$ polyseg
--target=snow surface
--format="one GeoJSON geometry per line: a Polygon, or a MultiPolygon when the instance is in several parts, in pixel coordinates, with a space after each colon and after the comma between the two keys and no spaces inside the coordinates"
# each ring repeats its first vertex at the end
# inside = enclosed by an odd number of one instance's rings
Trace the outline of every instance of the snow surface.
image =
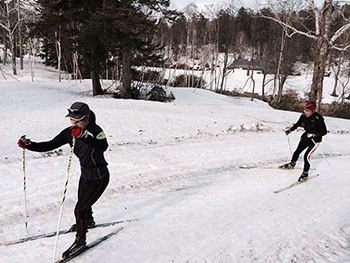
{"type": "MultiPolygon", "coordinates": [[[[49,140],[70,124],[64,117],[67,108],[75,101],[85,101],[95,111],[98,123],[108,135],[109,147],[106,156],[111,174],[110,184],[100,200],[93,207],[95,220],[99,223],[128,219],[139,219],[130,223],[125,223],[121,232],[71,262],[133,263],[138,262],[238,262],[295,263],[350,262],[350,201],[349,190],[350,150],[349,143],[350,121],[325,117],[329,132],[320,147],[328,161],[324,160],[319,150],[313,157],[311,174],[321,174],[317,178],[278,194],[273,192],[296,181],[301,172],[302,156],[297,164],[297,169],[289,171],[268,168],[289,161],[291,153],[283,130],[297,120],[300,113],[275,110],[259,100],[227,97],[204,90],[177,88],[170,89],[177,99],[171,103],[164,103],[128,100],[118,100],[104,96],[92,98],[90,80],[81,82],[65,80],[59,84],[54,69],[43,67],[37,69],[35,82],[31,82],[29,70],[21,71],[16,78],[0,79],[1,144],[0,149],[0,242],[25,237],[22,159],[22,151],[16,144],[19,137],[25,134],[34,141],[49,140]]],[[[70,149],[68,145],[49,153],[26,152],[28,228],[29,235],[55,231],[67,170],[70,149]]],[[[56,238],[48,238],[11,246],[0,246],[0,262],[50,262],[56,238]]],[[[75,204],[80,167],[75,156],[63,213],[62,228],[68,228],[74,221],[73,209],[75,204]]],[[[87,237],[90,242],[114,230],[115,226],[90,230],[87,237]]],[[[74,239],[74,234],[59,236],[58,253],[64,251],[74,239]]],[[[290,134],[292,149],[296,148],[302,130],[290,134]]]]}

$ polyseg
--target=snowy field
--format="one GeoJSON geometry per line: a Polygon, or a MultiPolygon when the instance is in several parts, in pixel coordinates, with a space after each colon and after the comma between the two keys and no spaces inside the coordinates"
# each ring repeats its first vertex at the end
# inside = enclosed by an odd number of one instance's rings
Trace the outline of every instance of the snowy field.
{"type": "MultiPolygon", "coordinates": [[[[250,72],[249,76],[247,76],[247,70],[240,69],[228,70],[224,88],[226,91],[235,91],[241,93],[253,93],[261,95],[262,93],[263,74],[259,71],[250,72]]],[[[301,74],[300,76],[288,76],[288,77],[284,85],[284,93],[288,90],[295,90],[299,97],[304,99],[306,95],[310,93],[312,81],[312,73],[313,75],[312,65],[298,63],[295,67],[295,70],[301,74]]],[[[337,97],[331,96],[334,86],[335,81],[334,76],[337,69],[333,66],[330,70],[330,77],[324,77],[323,86],[322,102],[325,103],[340,102],[341,100],[340,96],[337,97]]],[[[205,88],[215,90],[215,87],[221,87],[221,80],[222,68],[217,68],[216,77],[212,75],[210,70],[204,71],[203,78],[205,81],[205,88]]],[[[168,69],[164,71],[156,68],[150,68],[152,70],[161,72],[166,79],[174,80],[177,75],[189,75],[193,74],[199,77],[203,76],[201,71],[188,71],[177,69],[168,69]]],[[[265,82],[264,93],[266,95],[272,95],[274,87],[273,76],[274,75],[270,74],[266,76],[265,82]]],[[[347,83],[348,79],[340,74],[338,84],[336,90],[337,95],[342,94],[344,88],[341,84],[347,83]]],[[[343,65],[342,72],[346,72],[346,70],[350,65],[350,63],[343,65]]],[[[345,97],[349,94],[350,88],[348,84],[345,90],[345,97]]],[[[219,60],[223,61],[222,55],[219,60]]],[[[233,59],[228,65],[233,62],[233,59]]],[[[199,64],[197,60],[197,65],[199,64]]]]}
{"type": "MultiPolygon", "coordinates": [[[[95,111],[98,123],[107,134],[109,146],[106,156],[111,174],[111,181],[106,191],[94,207],[94,216],[97,223],[131,219],[139,220],[119,225],[125,227],[121,232],[70,262],[141,263],[189,262],[234,263],[264,262],[269,263],[350,263],[350,145],[349,141],[350,121],[325,117],[329,132],[320,146],[328,161],[323,158],[319,150],[313,157],[311,174],[321,175],[314,179],[278,194],[273,192],[296,181],[302,171],[302,156],[297,164],[298,169],[287,171],[270,168],[289,161],[291,155],[284,129],[297,121],[300,113],[274,110],[261,101],[221,96],[210,91],[176,88],[171,90],[177,99],[171,103],[164,103],[114,99],[103,96],[92,98],[90,82],[65,81],[58,83],[53,69],[42,67],[37,70],[36,82],[31,82],[29,71],[21,71],[16,80],[8,76],[7,81],[0,77],[0,113],[2,141],[0,145],[0,243],[25,237],[22,159],[22,151],[16,144],[19,137],[24,134],[34,141],[49,140],[70,124],[64,117],[67,108],[75,101],[84,101],[95,111]]],[[[59,151],[47,153],[26,152],[28,228],[29,236],[56,230],[60,204],[66,175],[70,148],[66,145],[59,151]]],[[[11,246],[0,246],[0,263],[25,262],[47,263],[51,261],[55,238],[47,238],[11,246]]],[[[62,229],[69,227],[74,221],[73,209],[75,204],[80,167],[75,156],[63,213],[62,229]]],[[[87,242],[91,242],[120,226],[90,229],[87,242]]],[[[74,240],[74,233],[59,236],[58,254],[62,253],[74,240]]],[[[303,131],[299,130],[289,135],[294,150],[303,131]]],[[[307,81],[299,82],[300,86],[306,85],[307,81]]]]}

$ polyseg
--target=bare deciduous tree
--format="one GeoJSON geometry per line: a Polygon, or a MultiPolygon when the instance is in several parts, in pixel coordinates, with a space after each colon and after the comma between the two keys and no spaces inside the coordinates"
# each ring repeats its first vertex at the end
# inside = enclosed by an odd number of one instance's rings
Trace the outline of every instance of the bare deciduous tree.
{"type": "MultiPolygon", "coordinates": [[[[317,105],[317,110],[319,109],[322,98],[323,85],[323,81],[326,65],[326,63],[330,49],[342,50],[346,50],[350,48],[350,43],[338,43],[338,39],[345,33],[350,31],[350,21],[345,19],[343,25],[333,33],[331,31],[331,26],[338,12],[342,12],[336,5],[337,0],[324,0],[322,8],[317,6],[314,0],[302,0],[313,10],[315,30],[302,30],[298,29],[290,23],[288,22],[281,21],[278,16],[268,18],[278,22],[285,28],[287,28],[292,31],[292,34],[300,34],[313,40],[314,58],[314,69],[312,82],[310,96],[310,100],[315,101],[317,105]]],[[[286,0],[285,3],[292,0],[286,0]]]]}
{"type": "Polygon", "coordinates": [[[16,59],[15,48],[15,37],[16,29],[18,26],[18,21],[13,21],[13,16],[16,12],[16,8],[10,6],[10,1],[5,1],[3,5],[0,6],[1,10],[0,11],[2,18],[0,21],[0,27],[1,27],[6,31],[10,48],[11,55],[12,59],[11,59],[13,71],[13,75],[17,75],[16,59]]]}

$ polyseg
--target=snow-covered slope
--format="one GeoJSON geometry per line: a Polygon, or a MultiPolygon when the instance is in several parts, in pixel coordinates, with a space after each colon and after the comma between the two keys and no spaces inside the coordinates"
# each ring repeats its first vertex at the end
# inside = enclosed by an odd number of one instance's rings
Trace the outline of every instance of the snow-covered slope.
{"type": "MultiPolygon", "coordinates": [[[[319,151],[312,158],[312,174],[321,174],[317,178],[284,192],[275,195],[274,191],[295,182],[301,172],[302,157],[298,163],[296,170],[286,171],[268,168],[289,161],[291,153],[283,129],[297,120],[299,113],[274,110],[261,101],[227,97],[203,90],[183,89],[171,89],[177,99],[172,103],[164,103],[114,99],[106,97],[91,98],[90,81],[65,81],[58,83],[51,68],[37,69],[37,80],[32,83],[27,71],[22,72],[16,79],[0,80],[1,143],[0,148],[0,243],[25,236],[22,161],[22,150],[15,145],[19,137],[25,134],[34,141],[49,140],[70,124],[64,117],[67,108],[75,101],[86,101],[97,115],[97,121],[106,132],[110,146],[106,154],[111,174],[111,181],[105,193],[93,208],[95,220],[101,222],[129,219],[139,219],[130,223],[125,223],[123,231],[71,262],[105,262],[109,263],[160,262],[267,262],[318,262],[350,262],[350,203],[349,190],[350,150],[349,145],[350,121],[325,117],[329,133],[320,146],[328,161],[323,159],[319,151]],[[241,166],[257,168],[241,170],[241,166]]],[[[63,146],[61,152],[42,153],[26,152],[28,217],[29,235],[54,231],[56,227],[70,150],[68,146],[63,146]]],[[[1,262],[50,262],[54,246],[54,237],[6,247],[0,246],[1,262]]],[[[64,205],[62,228],[70,226],[74,221],[73,215],[80,169],[76,156],[73,163],[67,198],[64,205]]],[[[89,230],[88,241],[92,241],[112,231],[115,227],[89,230]]],[[[59,254],[70,245],[75,234],[67,234],[59,237],[59,254]]],[[[290,134],[292,148],[296,147],[302,131],[290,134]]]]}

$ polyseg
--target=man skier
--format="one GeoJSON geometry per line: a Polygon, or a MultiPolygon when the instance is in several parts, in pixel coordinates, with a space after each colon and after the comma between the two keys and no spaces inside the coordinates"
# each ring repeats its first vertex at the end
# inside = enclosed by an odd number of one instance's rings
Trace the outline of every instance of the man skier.
{"type": "Polygon", "coordinates": [[[297,122],[290,128],[285,131],[286,135],[290,134],[293,131],[299,127],[303,127],[305,131],[302,135],[299,143],[297,148],[293,154],[291,162],[280,166],[279,167],[283,169],[293,169],[295,166],[301,152],[307,149],[304,155],[304,165],[303,172],[297,181],[303,181],[307,180],[308,174],[310,167],[309,161],[312,155],[316,149],[316,143],[320,143],[322,140],[322,136],[326,135],[327,131],[325,123],[323,118],[320,114],[316,112],[316,104],[313,102],[308,102],[304,107],[304,111],[297,122]]]}
{"type": "Polygon", "coordinates": [[[77,253],[86,246],[86,238],[87,228],[95,225],[92,215],[92,206],[100,197],[106,188],[109,182],[109,173],[104,155],[108,145],[106,137],[102,129],[96,124],[96,120],[94,112],[90,110],[88,105],[82,102],[74,102],[68,111],[66,117],[70,119],[72,125],[59,133],[56,137],[49,141],[41,142],[33,142],[23,136],[19,139],[18,144],[21,147],[32,151],[41,152],[51,151],[68,143],[72,148],[73,142],[73,136],[76,140],[74,154],[79,158],[81,169],[81,176],[79,181],[78,194],[78,200],[75,207],[74,214],[75,212],[76,223],[72,226],[72,230],[77,232],[74,243],[63,253],[62,258],[65,259],[77,253]]]}

